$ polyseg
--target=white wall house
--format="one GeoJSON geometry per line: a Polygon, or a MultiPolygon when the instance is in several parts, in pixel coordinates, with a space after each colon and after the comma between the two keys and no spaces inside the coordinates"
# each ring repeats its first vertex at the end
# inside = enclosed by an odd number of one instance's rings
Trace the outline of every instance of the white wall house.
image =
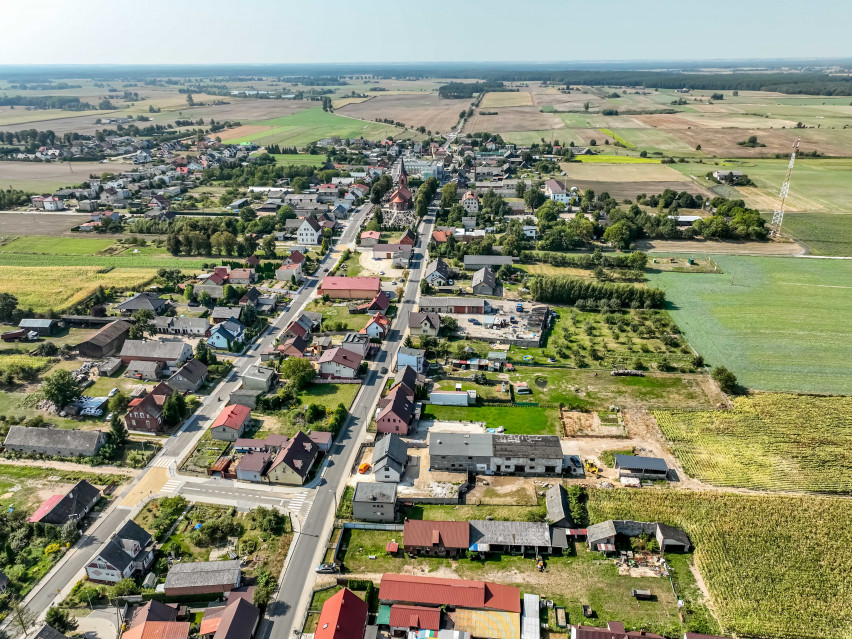
{"type": "Polygon", "coordinates": [[[301,245],[316,245],[321,242],[322,234],[322,229],[317,220],[311,217],[306,217],[298,229],[297,234],[297,242],[301,245]]]}

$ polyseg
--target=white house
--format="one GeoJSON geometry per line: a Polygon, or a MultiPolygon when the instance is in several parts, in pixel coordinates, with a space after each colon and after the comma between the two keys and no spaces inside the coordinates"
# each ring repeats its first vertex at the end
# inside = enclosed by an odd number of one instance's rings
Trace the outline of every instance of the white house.
{"type": "Polygon", "coordinates": [[[297,242],[302,245],[316,245],[320,243],[322,236],[322,228],[317,220],[312,217],[306,217],[300,226],[297,231],[297,242]]]}
{"type": "Polygon", "coordinates": [[[341,378],[356,378],[362,359],[358,354],[352,351],[341,347],[337,347],[324,351],[318,361],[320,376],[325,379],[336,377],[341,378]]]}
{"type": "Polygon", "coordinates": [[[416,372],[421,373],[425,372],[426,366],[425,350],[404,347],[400,347],[397,354],[397,370],[401,370],[406,366],[412,367],[416,372]]]}
{"type": "Polygon", "coordinates": [[[480,208],[478,195],[474,192],[469,190],[461,197],[461,206],[469,213],[478,213],[480,208]]]}
{"type": "Polygon", "coordinates": [[[544,185],[544,192],[547,197],[552,200],[566,204],[570,204],[578,197],[574,192],[570,191],[560,182],[554,179],[548,179],[544,185]]]}
{"type": "Polygon", "coordinates": [[[298,281],[302,279],[303,275],[301,263],[292,263],[290,264],[284,264],[277,269],[275,274],[278,281],[290,282],[293,276],[298,281]]]}
{"type": "Polygon", "coordinates": [[[149,568],[153,559],[152,539],[151,535],[133,521],[128,521],[103,548],[86,567],[86,572],[89,580],[98,583],[114,584],[137,573],[141,574],[149,568]]]}

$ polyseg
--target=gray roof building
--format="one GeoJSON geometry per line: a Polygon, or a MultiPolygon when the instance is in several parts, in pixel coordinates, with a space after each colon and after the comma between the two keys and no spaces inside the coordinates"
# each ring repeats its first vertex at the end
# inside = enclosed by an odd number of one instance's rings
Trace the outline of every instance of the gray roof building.
{"type": "Polygon", "coordinates": [[[390,504],[395,503],[397,490],[395,484],[388,484],[368,482],[357,482],[353,498],[353,502],[366,502],[390,504]]]}
{"type": "Polygon", "coordinates": [[[545,522],[534,522],[471,520],[470,525],[470,546],[483,545],[487,547],[497,546],[502,547],[510,547],[517,546],[543,548],[548,548],[552,545],[551,540],[550,527],[545,522]]]}
{"type": "Polygon", "coordinates": [[[33,639],[68,639],[68,637],[56,630],[52,627],[45,624],[35,635],[33,639]]]}
{"type": "Polygon", "coordinates": [[[498,267],[507,264],[511,266],[514,262],[516,258],[510,256],[488,255],[464,255],[464,265],[465,269],[478,269],[485,266],[498,267]]]}
{"type": "Polygon", "coordinates": [[[228,560],[226,561],[189,562],[175,564],[169,570],[166,578],[165,587],[166,591],[177,589],[191,589],[195,592],[203,592],[198,589],[209,588],[217,588],[224,585],[230,585],[227,591],[239,585],[241,577],[240,560],[228,560]]]}
{"type": "Polygon", "coordinates": [[[116,309],[124,313],[133,313],[139,310],[148,310],[155,314],[160,314],[168,305],[168,301],[159,297],[160,294],[144,292],[142,293],[137,293],[127,300],[117,305],[116,309]]]}
{"type": "Polygon", "coordinates": [[[87,431],[72,429],[39,428],[20,426],[11,426],[3,444],[7,449],[23,453],[70,457],[79,456],[94,456],[105,442],[105,434],[98,430],[87,431]]]}
{"type": "Polygon", "coordinates": [[[408,458],[407,452],[408,448],[407,444],[396,434],[389,434],[378,441],[375,445],[372,459],[373,471],[376,481],[398,482],[402,477],[408,458]]]}
{"type": "Polygon", "coordinates": [[[139,340],[126,340],[120,352],[122,360],[128,362],[132,360],[160,360],[164,362],[183,361],[191,355],[191,348],[185,343],[181,341],[139,340]]]}
{"type": "Polygon", "coordinates": [[[546,512],[546,519],[549,524],[556,526],[570,528],[574,526],[573,518],[570,513],[570,508],[567,493],[564,487],[560,484],[554,484],[545,492],[546,512]]]}
{"type": "Polygon", "coordinates": [[[483,267],[483,268],[475,272],[472,279],[472,286],[474,289],[475,294],[476,292],[476,288],[483,285],[493,291],[496,286],[496,278],[494,272],[488,267],[483,267]]]}
{"type": "Polygon", "coordinates": [[[668,467],[664,459],[653,457],[646,457],[630,455],[615,455],[615,467],[619,472],[619,476],[631,476],[657,478],[666,478],[668,471],[668,467]]]}

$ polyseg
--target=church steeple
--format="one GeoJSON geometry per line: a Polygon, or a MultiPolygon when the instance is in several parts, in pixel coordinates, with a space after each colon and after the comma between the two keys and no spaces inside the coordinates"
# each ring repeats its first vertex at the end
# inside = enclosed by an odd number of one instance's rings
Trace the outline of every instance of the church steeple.
{"type": "Polygon", "coordinates": [[[403,158],[400,158],[400,169],[399,176],[398,180],[399,186],[403,186],[408,187],[408,176],[405,167],[403,158]]]}

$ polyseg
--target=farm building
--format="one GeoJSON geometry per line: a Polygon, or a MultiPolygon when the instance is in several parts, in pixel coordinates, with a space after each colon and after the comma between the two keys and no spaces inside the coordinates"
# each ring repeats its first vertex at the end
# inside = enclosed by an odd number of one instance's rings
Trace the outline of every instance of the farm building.
{"type": "MultiPolygon", "coordinates": [[[[490,582],[385,573],[381,579],[379,594],[379,602],[387,604],[403,603],[438,608],[444,605],[460,609],[503,611],[520,615],[520,590],[514,587],[490,582]]],[[[493,637],[493,635],[475,635],[481,637],[493,637]]]]}
{"type": "Polygon", "coordinates": [[[558,436],[518,435],[479,433],[432,433],[429,437],[430,469],[451,472],[470,472],[488,474],[527,475],[560,475],[563,470],[563,455],[558,436]]]}
{"type": "Polygon", "coordinates": [[[132,378],[147,381],[156,381],[160,379],[163,373],[164,366],[162,361],[143,361],[133,360],[128,365],[124,373],[124,377],[132,378]]]}
{"type": "Polygon", "coordinates": [[[378,277],[348,277],[326,276],[322,281],[318,292],[321,296],[327,294],[333,299],[372,299],[378,294],[381,289],[381,279],[378,277]]]}
{"type": "Polygon", "coordinates": [[[432,312],[442,314],[485,314],[489,306],[486,300],[482,299],[461,297],[438,297],[424,296],[420,298],[419,307],[419,312],[432,312]]]}
{"type": "Polygon", "coordinates": [[[463,554],[470,548],[470,527],[467,521],[446,521],[412,520],[407,519],[404,524],[403,535],[403,542],[406,553],[426,556],[455,557],[463,554]]]}
{"type": "Polygon", "coordinates": [[[512,266],[516,258],[508,256],[488,255],[464,255],[464,268],[467,270],[478,270],[485,267],[489,267],[493,269],[498,269],[504,265],[512,266]]]}
{"type": "Polygon", "coordinates": [[[479,520],[470,520],[470,549],[475,551],[520,554],[552,554],[555,545],[559,551],[568,545],[564,535],[554,538],[549,525],[543,522],[527,522],[479,520]]]}
{"type": "Polygon", "coordinates": [[[18,323],[19,328],[29,331],[36,331],[42,337],[50,337],[60,330],[62,324],[61,320],[49,319],[29,318],[31,319],[23,319],[18,323]]]}
{"type": "Polygon", "coordinates": [[[126,340],[132,324],[121,320],[109,322],[88,339],[80,343],[77,347],[80,356],[84,358],[100,359],[114,354],[120,351],[126,340]]]}
{"type": "Polygon", "coordinates": [[[365,231],[361,233],[361,246],[366,247],[372,247],[379,243],[381,238],[380,232],[376,231],[365,231]]]}
{"type": "Polygon", "coordinates": [[[431,391],[429,398],[429,403],[435,405],[458,406],[469,406],[476,404],[477,394],[475,390],[465,391],[439,391],[431,391]]]}
{"type": "Polygon", "coordinates": [[[167,574],[164,588],[166,596],[194,595],[212,593],[227,593],[240,586],[241,576],[240,560],[227,560],[225,561],[190,562],[177,563],[171,566],[167,574]]]}
{"type": "Polygon", "coordinates": [[[159,293],[137,293],[125,301],[116,305],[116,310],[125,315],[131,315],[141,310],[145,310],[149,311],[154,315],[160,315],[169,307],[169,303],[167,299],[160,298],[159,293]]]}
{"type": "Polygon", "coordinates": [[[120,351],[120,357],[124,363],[128,364],[132,361],[158,361],[169,367],[180,365],[192,356],[192,348],[184,342],[180,341],[138,340],[126,340],[120,351]]]}
{"type": "Polygon", "coordinates": [[[676,528],[661,523],[651,522],[640,522],[629,520],[609,520],[591,525],[587,529],[587,544],[590,550],[609,552],[615,551],[616,536],[621,535],[627,537],[637,537],[644,534],[656,539],[661,552],[688,552],[691,547],[691,541],[686,533],[676,528]]]}
{"type": "Polygon", "coordinates": [[[372,247],[373,259],[392,259],[398,253],[403,252],[408,254],[409,260],[412,251],[411,246],[406,244],[377,244],[372,247]]]}
{"type": "Polygon", "coordinates": [[[100,430],[84,430],[28,427],[15,425],[10,427],[4,443],[5,448],[10,451],[28,454],[38,454],[50,456],[75,457],[91,457],[97,454],[100,449],[106,442],[106,435],[100,430]]]}
{"type": "Polygon", "coordinates": [[[494,272],[488,267],[485,267],[475,272],[472,279],[472,290],[475,295],[485,295],[489,296],[494,295],[497,284],[494,272]]]}
{"type": "Polygon", "coordinates": [[[390,434],[381,439],[375,444],[372,459],[374,481],[381,482],[398,483],[402,478],[408,459],[408,446],[397,434],[390,434]]]}
{"type": "Polygon", "coordinates": [[[573,518],[571,517],[567,493],[564,487],[560,484],[554,484],[545,492],[546,512],[546,519],[549,524],[556,527],[570,528],[574,526],[573,518]]]}
{"type": "Polygon", "coordinates": [[[391,483],[358,482],[356,486],[353,498],[353,517],[357,520],[377,522],[394,522],[396,514],[397,494],[397,484],[391,483]]]}
{"type": "Polygon", "coordinates": [[[661,458],[636,456],[632,455],[615,455],[615,467],[619,473],[619,477],[630,477],[665,480],[668,476],[668,467],[665,461],[661,458]]]}

